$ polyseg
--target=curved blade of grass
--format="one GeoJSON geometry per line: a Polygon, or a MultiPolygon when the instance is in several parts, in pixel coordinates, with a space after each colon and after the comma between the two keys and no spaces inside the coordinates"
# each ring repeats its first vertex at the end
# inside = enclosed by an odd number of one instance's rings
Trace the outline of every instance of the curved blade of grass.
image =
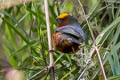
{"type": "MultiPolygon", "coordinates": [[[[38,12],[37,10],[37,13],[32,10],[29,8],[26,9],[31,13],[29,14],[31,14],[35,15],[38,19],[39,17],[39,19],[41,22],[42,23],[45,25],[46,23],[43,17],[44,16],[46,15],[42,15],[44,14],[40,11],[38,12]]],[[[34,6],[35,8],[35,5],[34,6]]]]}
{"type": "Polygon", "coordinates": [[[116,76],[109,77],[107,80],[120,80],[120,75],[116,75],[116,76]]]}
{"type": "Polygon", "coordinates": [[[110,33],[106,35],[108,35],[111,33],[109,32],[111,28],[112,30],[116,27],[118,26],[116,26],[119,22],[120,24],[120,17],[119,17],[117,18],[105,29],[99,34],[95,41],[96,45],[98,45],[103,38],[103,35],[107,32],[108,32],[110,33]]]}
{"type": "Polygon", "coordinates": [[[57,58],[54,63],[55,64],[61,59],[64,54],[62,54],[58,57],[57,58]]]}
{"type": "Polygon", "coordinates": [[[7,12],[6,11],[2,11],[1,13],[10,18],[13,22],[17,23],[17,20],[7,12]]]}
{"type": "MultiPolygon", "coordinates": [[[[17,28],[15,28],[15,26],[10,23],[6,18],[3,18],[3,20],[7,23],[9,27],[13,29],[21,38],[24,42],[25,41],[26,44],[30,46],[32,44],[28,41],[30,40],[28,40],[19,32],[17,28]]],[[[33,47],[31,47],[31,49],[38,57],[39,55],[33,47]]]]}
{"type": "Polygon", "coordinates": [[[29,12],[26,12],[25,15],[24,15],[16,22],[15,26],[16,26],[24,20],[29,14],[29,12]]]}
{"type": "Polygon", "coordinates": [[[41,70],[30,77],[29,80],[32,80],[41,73],[46,69],[43,69],[41,70]]]}
{"type": "Polygon", "coordinates": [[[64,79],[74,71],[77,69],[75,67],[73,68],[60,79],[61,80],[66,80],[64,79]]]}
{"type": "Polygon", "coordinates": [[[22,39],[23,40],[28,44],[30,45],[30,42],[18,31],[16,27],[15,29],[15,26],[10,23],[6,18],[3,18],[3,20],[7,23],[9,27],[13,29],[22,39]]]}
{"type": "Polygon", "coordinates": [[[116,44],[120,34],[120,26],[119,28],[120,25],[120,24],[119,24],[115,33],[111,42],[113,42],[113,46],[114,45],[116,44]]]}

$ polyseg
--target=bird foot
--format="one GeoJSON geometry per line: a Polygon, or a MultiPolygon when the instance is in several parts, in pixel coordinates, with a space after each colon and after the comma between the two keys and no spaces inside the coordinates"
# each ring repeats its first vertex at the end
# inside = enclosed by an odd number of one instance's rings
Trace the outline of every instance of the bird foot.
{"type": "Polygon", "coordinates": [[[50,65],[47,67],[47,71],[50,72],[52,70],[50,69],[54,69],[54,66],[50,66],[50,65]]]}
{"type": "Polygon", "coordinates": [[[57,50],[54,48],[53,47],[52,49],[47,51],[51,52],[55,52],[57,50]]]}

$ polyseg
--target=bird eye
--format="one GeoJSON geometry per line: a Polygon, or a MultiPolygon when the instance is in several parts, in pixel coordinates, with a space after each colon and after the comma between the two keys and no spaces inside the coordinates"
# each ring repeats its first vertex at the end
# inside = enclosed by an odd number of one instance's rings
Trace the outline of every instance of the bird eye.
{"type": "Polygon", "coordinates": [[[57,18],[56,20],[60,23],[64,22],[64,19],[61,19],[57,18]]]}
{"type": "Polygon", "coordinates": [[[62,22],[64,22],[64,19],[59,20],[62,22]]]}

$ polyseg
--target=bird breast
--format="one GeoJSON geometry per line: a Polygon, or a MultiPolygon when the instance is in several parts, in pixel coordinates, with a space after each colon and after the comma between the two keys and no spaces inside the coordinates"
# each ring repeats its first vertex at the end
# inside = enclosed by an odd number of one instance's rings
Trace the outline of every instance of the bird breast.
{"type": "Polygon", "coordinates": [[[64,53],[72,53],[77,51],[78,49],[79,51],[79,41],[75,38],[70,35],[59,32],[55,32],[53,35],[53,41],[54,49],[55,47],[57,51],[58,50],[64,53]]]}

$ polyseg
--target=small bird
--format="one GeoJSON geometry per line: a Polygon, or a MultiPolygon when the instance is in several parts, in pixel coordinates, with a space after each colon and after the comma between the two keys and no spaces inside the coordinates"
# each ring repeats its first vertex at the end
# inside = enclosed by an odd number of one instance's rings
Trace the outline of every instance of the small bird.
{"type": "Polygon", "coordinates": [[[54,32],[52,36],[53,40],[53,45],[55,49],[64,53],[68,53],[68,54],[77,52],[80,48],[79,48],[81,41],[82,43],[85,39],[85,35],[84,32],[81,28],[79,22],[72,16],[67,13],[62,13],[64,14],[59,15],[57,19],[58,25],[57,23],[57,27],[54,32]]]}

